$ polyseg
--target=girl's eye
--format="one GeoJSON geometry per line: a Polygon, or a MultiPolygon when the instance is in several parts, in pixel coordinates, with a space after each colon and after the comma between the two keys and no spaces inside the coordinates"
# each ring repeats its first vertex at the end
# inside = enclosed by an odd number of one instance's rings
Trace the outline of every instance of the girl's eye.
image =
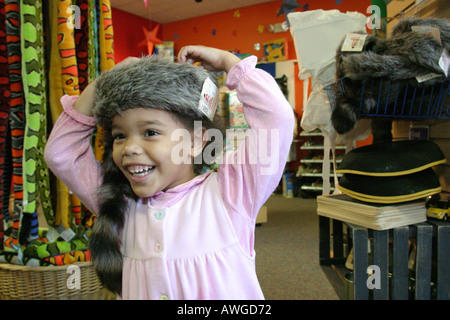
{"type": "Polygon", "coordinates": [[[125,135],[121,133],[118,133],[113,135],[113,139],[116,140],[125,139],[125,135]]]}
{"type": "Polygon", "coordinates": [[[153,130],[146,130],[145,132],[145,136],[148,137],[158,135],[158,132],[157,132],[153,130]]]}

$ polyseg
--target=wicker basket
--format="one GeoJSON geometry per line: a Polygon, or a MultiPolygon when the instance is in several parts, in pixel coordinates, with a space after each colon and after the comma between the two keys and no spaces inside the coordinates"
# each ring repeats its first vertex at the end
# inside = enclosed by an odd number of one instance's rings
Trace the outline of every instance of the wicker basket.
{"type": "Polygon", "coordinates": [[[0,300],[109,300],[116,299],[116,296],[102,287],[93,266],[90,262],[83,262],[73,264],[79,267],[80,282],[79,289],[76,288],[70,289],[67,282],[72,273],[68,270],[68,266],[32,267],[22,266],[4,263],[0,264],[0,300]]]}

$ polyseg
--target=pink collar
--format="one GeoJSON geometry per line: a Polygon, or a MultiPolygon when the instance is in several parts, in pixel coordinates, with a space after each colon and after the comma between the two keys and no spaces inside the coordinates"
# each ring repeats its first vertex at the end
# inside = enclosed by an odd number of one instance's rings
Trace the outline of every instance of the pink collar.
{"type": "Polygon", "coordinates": [[[148,199],[150,201],[150,205],[154,207],[169,207],[176,203],[188,193],[191,189],[204,181],[213,171],[209,171],[201,175],[197,176],[191,180],[186,182],[166,191],[160,191],[156,193],[148,199]]]}

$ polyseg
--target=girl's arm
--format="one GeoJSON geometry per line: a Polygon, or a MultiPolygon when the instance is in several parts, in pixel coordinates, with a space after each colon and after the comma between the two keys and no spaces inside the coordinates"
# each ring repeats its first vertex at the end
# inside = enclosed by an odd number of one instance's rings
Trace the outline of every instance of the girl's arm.
{"type": "Polygon", "coordinates": [[[218,175],[219,186],[233,226],[242,248],[249,256],[253,256],[254,240],[254,228],[259,210],[278,185],[282,176],[293,138],[294,124],[294,116],[292,108],[285,98],[273,77],[264,71],[255,67],[257,61],[256,57],[252,56],[245,59],[231,69],[227,77],[227,88],[236,89],[238,98],[243,103],[244,113],[248,125],[247,136],[235,152],[226,152],[223,163],[220,165],[218,175]]]}
{"type": "Polygon", "coordinates": [[[257,59],[253,56],[243,60],[227,73],[227,88],[236,89],[238,98],[243,104],[244,115],[248,124],[247,136],[236,152],[228,153],[219,169],[219,175],[222,182],[222,189],[234,211],[245,214],[244,218],[254,221],[260,208],[276,188],[279,183],[285,167],[287,158],[293,138],[294,122],[293,110],[278,86],[274,78],[266,72],[255,67],[257,59]]]}
{"type": "Polygon", "coordinates": [[[178,58],[180,62],[195,61],[201,62],[207,69],[227,71],[227,88],[237,90],[238,99],[244,104],[244,114],[249,126],[248,135],[236,152],[227,152],[219,168],[218,181],[222,196],[237,235],[243,248],[252,256],[253,246],[253,232],[258,211],[279,184],[282,175],[293,138],[294,122],[294,116],[292,108],[289,104],[272,76],[260,69],[255,68],[257,60],[254,56],[241,60],[231,53],[217,49],[195,46],[189,46],[181,49],[178,58]]]}
{"type": "Polygon", "coordinates": [[[101,182],[101,178],[102,172],[100,163],[95,158],[91,143],[91,137],[94,130],[95,124],[94,118],[87,115],[92,114],[92,108],[89,108],[89,99],[93,85],[88,86],[80,97],[64,95],[61,100],[64,110],[55,123],[46,145],[44,153],[45,160],[48,166],[51,170],[80,200],[88,209],[95,213],[98,211],[96,191],[101,182]]]}

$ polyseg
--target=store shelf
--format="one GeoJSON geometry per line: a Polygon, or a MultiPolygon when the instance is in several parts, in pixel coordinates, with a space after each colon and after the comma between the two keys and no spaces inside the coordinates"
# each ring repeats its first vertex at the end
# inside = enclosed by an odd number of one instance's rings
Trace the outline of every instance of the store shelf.
{"type": "MultiPolygon", "coordinates": [[[[304,131],[300,133],[300,137],[307,137],[308,139],[300,148],[300,150],[308,151],[308,153],[304,158],[300,160],[301,165],[305,168],[298,172],[296,176],[300,178],[300,189],[304,192],[304,196],[308,197],[311,195],[316,195],[323,191],[322,170],[324,159],[323,161],[324,149],[323,136],[319,129],[311,132],[306,132],[304,131]]],[[[335,147],[335,153],[337,156],[336,163],[338,164],[342,162],[343,155],[346,149],[346,146],[340,145],[335,147]]],[[[330,153],[330,166],[332,166],[333,161],[330,153]]],[[[334,179],[335,175],[331,171],[330,178],[334,179]]],[[[340,174],[335,177],[340,177],[343,175],[340,174]]],[[[330,189],[334,192],[334,187],[330,189]]]]}
{"type": "MultiPolygon", "coordinates": [[[[305,150],[323,150],[324,146],[322,145],[302,145],[300,148],[300,149],[305,150]]],[[[347,148],[344,146],[336,146],[335,149],[338,150],[344,150],[347,148]]]]}
{"type": "MultiPolygon", "coordinates": [[[[308,163],[306,164],[310,163],[308,164],[315,163],[313,164],[323,163],[323,159],[303,159],[299,162],[304,163],[308,163]]],[[[342,160],[336,160],[336,163],[338,163],[342,162],[342,160]]]]}
{"type": "MultiPolygon", "coordinates": [[[[301,186],[302,191],[303,190],[310,191],[322,191],[323,189],[323,187],[321,186],[316,186],[305,185],[301,186]]],[[[329,189],[332,191],[334,191],[334,188],[332,187],[329,189]]]]}
{"type": "MultiPolygon", "coordinates": [[[[322,173],[302,173],[301,176],[304,177],[322,177],[322,173]]],[[[341,177],[343,175],[341,174],[337,174],[337,177],[341,177]]],[[[330,173],[330,175],[333,175],[333,173],[330,173]]]]}

